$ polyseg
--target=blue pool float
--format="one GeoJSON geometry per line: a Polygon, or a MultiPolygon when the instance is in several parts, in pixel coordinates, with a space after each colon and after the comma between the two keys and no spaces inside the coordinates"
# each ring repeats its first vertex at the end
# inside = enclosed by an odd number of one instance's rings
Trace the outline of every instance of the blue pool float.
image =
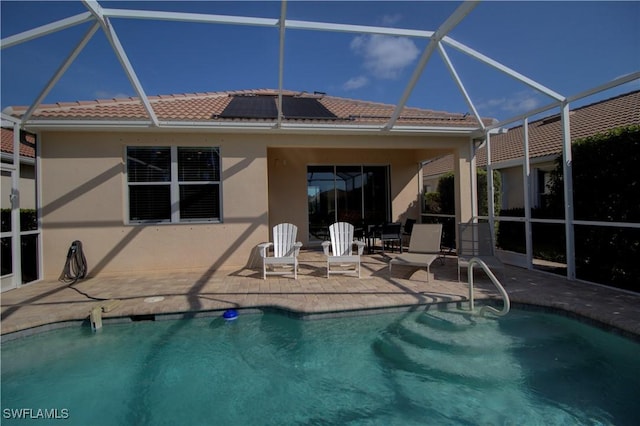
{"type": "Polygon", "coordinates": [[[238,315],[238,313],[236,310],[230,309],[231,310],[226,310],[223,314],[223,318],[228,321],[232,321],[237,319],[238,315]]]}

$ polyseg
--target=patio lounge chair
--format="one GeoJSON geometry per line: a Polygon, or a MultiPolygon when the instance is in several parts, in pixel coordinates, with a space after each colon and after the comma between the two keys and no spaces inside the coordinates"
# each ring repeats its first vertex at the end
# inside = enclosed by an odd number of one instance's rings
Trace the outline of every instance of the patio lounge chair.
{"type": "Polygon", "coordinates": [[[390,261],[389,266],[389,272],[391,273],[392,265],[398,265],[424,267],[427,271],[427,282],[429,282],[430,272],[430,266],[440,255],[440,247],[442,231],[442,224],[416,224],[413,225],[408,252],[399,255],[390,261]]]}
{"type": "Polygon", "coordinates": [[[458,265],[458,281],[460,281],[461,269],[468,268],[469,261],[475,257],[485,262],[491,270],[500,269],[504,272],[504,265],[495,254],[495,248],[490,226],[487,221],[482,223],[459,223],[459,244],[457,245],[458,265]]]}
{"type": "Polygon", "coordinates": [[[294,279],[297,279],[298,261],[297,257],[302,246],[302,242],[296,242],[297,234],[297,226],[290,223],[282,223],[273,227],[273,242],[263,243],[258,245],[263,262],[263,280],[268,275],[277,274],[281,275],[291,273],[287,270],[273,271],[267,271],[267,265],[281,266],[286,265],[293,265],[294,279]],[[269,247],[273,247],[273,256],[269,256],[269,247]]]}
{"type": "Polygon", "coordinates": [[[327,278],[332,274],[338,274],[357,273],[359,279],[361,277],[360,270],[360,257],[363,253],[365,244],[363,241],[354,240],[354,226],[346,222],[336,222],[329,227],[330,241],[326,241],[322,243],[324,253],[327,257],[327,278]],[[331,269],[331,265],[335,265],[346,266],[352,264],[356,266],[352,269],[331,269]],[[352,253],[354,244],[357,245],[357,254],[352,253]]]}

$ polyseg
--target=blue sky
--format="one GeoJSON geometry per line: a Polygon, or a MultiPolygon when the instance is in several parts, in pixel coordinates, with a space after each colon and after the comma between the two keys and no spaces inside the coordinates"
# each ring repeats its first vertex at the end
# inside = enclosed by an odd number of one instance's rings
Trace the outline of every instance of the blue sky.
{"type": "MultiPolygon", "coordinates": [[[[640,69],[640,2],[506,2],[491,1],[480,3],[449,35],[453,38],[563,95],[570,96],[640,69]]],[[[261,88],[278,88],[278,32],[275,28],[114,19],[112,23],[147,95],[186,93],[261,88]]],[[[426,40],[312,31],[286,30],[284,88],[293,90],[325,92],[330,95],[394,104],[398,102],[426,44],[426,40]]],[[[332,1],[325,2],[289,1],[286,18],[291,19],[429,30],[433,31],[459,6],[460,2],[332,1]]],[[[84,24],[12,47],[1,50],[1,105],[30,105],[59,66],[90,26],[84,24]]],[[[99,31],[47,97],[45,103],[131,96],[135,93],[104,35],[99,31]]],[[[481,115],[504,119],[546,104],[553,100],[506,75],[450,47],[445,48],[481,115]]],[[[84,5],[78,1],[27,2],[1,0],[1,38],[85,11],[84,5]]],[[[182,2],[160,1],[127,2],[101,1],[102,7],[142,9],[277,18],[280,13],[280,2],[216,1],[182,2]]],[[[408,102],[409,106],[468,113],[468,107],[437,52],[432,57],[408,102]]],[[[600,98],[640,88],[637,81],[603,94],[600,98]]],[[[593,97],[583,102],[599,100],[593,97]]]]}

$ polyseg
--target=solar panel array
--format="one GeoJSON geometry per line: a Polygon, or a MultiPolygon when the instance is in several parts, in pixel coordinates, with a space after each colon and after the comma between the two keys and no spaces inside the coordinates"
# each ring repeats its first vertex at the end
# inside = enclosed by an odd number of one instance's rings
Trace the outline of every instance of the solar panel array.
{"type": "MultiPolygon", "coordinates": [[[[250,96],[234,96],[228,105],[218,117],[232,119],[236,118],[255,119],[277,119],[277,97],[269,95],[254,95],[250,96]]],[[[334,120],[338,117],[330,111],[317,98],[286,96],[282,96],[282,106],[283,118],[288,119],[311,119],[334,120]]]]}

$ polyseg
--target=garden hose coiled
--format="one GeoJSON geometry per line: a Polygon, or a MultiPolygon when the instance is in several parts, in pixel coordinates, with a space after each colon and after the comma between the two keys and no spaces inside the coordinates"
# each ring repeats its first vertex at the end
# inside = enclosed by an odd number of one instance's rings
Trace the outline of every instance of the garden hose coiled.
{"type": "Polygon", "coordinates": [[[59,278],[60,281],[70,284],[74,283],[81,279],[86,277],[87,271],[87,263],[86,258],[83,252],[81,241],[76,240],[72,242],[68,252],[65,264],[62,272],[59,278]]]}

